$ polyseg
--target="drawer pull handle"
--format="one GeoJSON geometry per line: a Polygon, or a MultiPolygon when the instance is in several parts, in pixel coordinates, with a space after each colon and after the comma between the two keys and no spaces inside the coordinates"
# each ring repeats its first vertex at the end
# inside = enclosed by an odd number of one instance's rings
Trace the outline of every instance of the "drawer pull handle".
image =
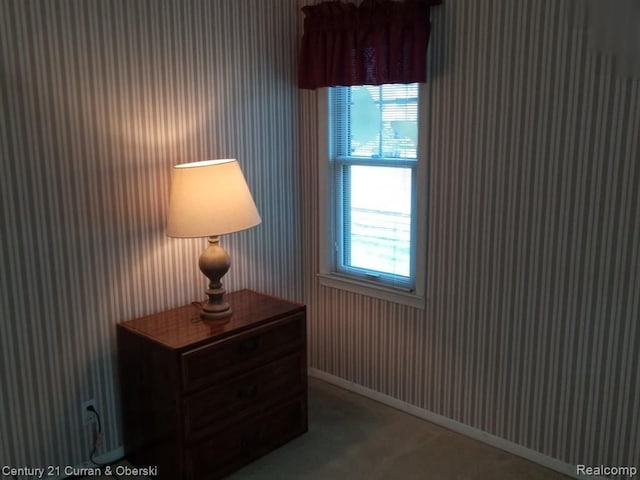
{"type": "Polygon", "coordinates": [[[241,400],[246,399],[253,397],[258,393],[259,389],[259,385],[251,385],[249,386],[245,386],[239,389],[237,393],[236,398],[241,400]]]}
{"type": "Polygon", "coordinates": [[[257,350],[259,345],[259,338],[255,337],[246,340],[238,344],[238,349],[240,353],[249,353],[253,352],[257,350]]]}

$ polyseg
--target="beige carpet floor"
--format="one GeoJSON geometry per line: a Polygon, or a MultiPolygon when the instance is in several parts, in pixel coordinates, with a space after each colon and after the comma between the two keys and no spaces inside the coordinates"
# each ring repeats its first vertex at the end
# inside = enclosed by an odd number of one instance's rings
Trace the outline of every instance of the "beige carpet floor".
{"type": "Polygon", "coordinates": [[[384,405],[316,379],[309,378],[309,431],[230,476],[229,480],[452,480],[563,480],[569,478],[554,471],[384,405]]]}
{"type": "Polygon", "coordinates": [[[318,380],[309,378],[309,432],[231,475],[228,480],[278,480],[299,479],[312,480],[365,479],[370,480],[558,480],[570,478],[554,471],[384,405],[318,380]]]}

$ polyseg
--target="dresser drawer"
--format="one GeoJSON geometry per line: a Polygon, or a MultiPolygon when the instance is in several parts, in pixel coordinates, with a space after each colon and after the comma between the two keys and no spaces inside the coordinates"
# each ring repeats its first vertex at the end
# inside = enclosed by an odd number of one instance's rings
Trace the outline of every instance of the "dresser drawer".
{"type": "Polygon", "coordinates": [[[299,349],[305,344],[306,336],[304,313],[299,313],[285,318],[265,326],[254,329],[250,332],[237,335],[185,353],[181,357],[183,387],[185,391],[189,391],[208,386],[227,377],[234,376],[255,367],[269,362],[283,355],[287,352],[299,349]]]}
{"type": "Polygon", "coordinates": [[[254,414],[259,410],[267,408],[286,398],[298,395],[306,391],[306,356],[304,351],[300,351],[247,373],[227,380],[188,396],[184,402],[184,432],[186,441],[191,442],[203,437],[241,418],[254,414]]]}
{"type": "Polygon", "coordinates": [[[267,411],[260,415],[250,417],[219,432],[207,439],[187,449],[186,456],[187,478],[191,480],[213,479],[220,478],[245,463],[261,456],[285,442],[307,431],[306,397],[300,396],[267,411]]]}

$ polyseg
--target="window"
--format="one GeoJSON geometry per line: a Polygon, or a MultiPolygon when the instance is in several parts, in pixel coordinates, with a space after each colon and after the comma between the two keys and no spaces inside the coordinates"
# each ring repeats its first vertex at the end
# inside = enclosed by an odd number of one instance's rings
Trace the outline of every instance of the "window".
{"type": "Polygon", "coordinates": [[[327,245],[325,260],[325,270],[321,276],[323,283],[368,294],[387,298],[423,307],[424,275],[424,250],[417,247],[424,244],[422,213],[424,206],[418,194],[422,189],[419,146],[420,117],[419,84],[388,84],[379,86],[334,87],[327,90],[326,120],[328,145],[323,155],[326,160],[326,171],[320,182],[326,182],[327,202],[326,229],[323,233],[323,240],[327,245]]]}

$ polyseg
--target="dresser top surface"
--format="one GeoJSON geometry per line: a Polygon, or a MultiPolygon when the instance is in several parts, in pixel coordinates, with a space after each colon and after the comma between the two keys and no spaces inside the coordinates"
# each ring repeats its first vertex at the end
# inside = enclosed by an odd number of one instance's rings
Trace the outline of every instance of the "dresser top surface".
{"type": "Polygon", "coordinates": [[[230,305],[232,309],[232,315],[228,319],[220,320],[200,320],[198,309],[192,305],[187,305],[162,312],[119,323],[118,327],[134,331],[172,349],[179,349],[208,341],[214,339],[223,338],[246,330],[254,326],[293,314],[306,311],[304,305],[284,300],[249,290],[242,290],[225,295],[225,299],[230,305]]]}

